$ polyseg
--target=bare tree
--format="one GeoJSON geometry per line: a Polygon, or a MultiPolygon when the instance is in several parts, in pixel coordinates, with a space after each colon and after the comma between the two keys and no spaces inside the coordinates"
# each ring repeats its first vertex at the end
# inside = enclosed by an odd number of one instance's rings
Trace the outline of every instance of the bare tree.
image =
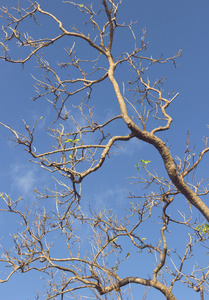
{"type": "MultiPolygon", "coordinates": [[[[208,266],[195,265],[193,255],[197,246],[208,239],[209,227],[203,220],[209,221],[209,208],[202,199],[208,192],[206,178],[196,182],[194,174],[203,157],[209,150],[205,138],[205,147],[196,159],[190,146],[189,133],[183,158],[173,158],[168,146],[160,136],[171,127],[172,118],[166,110],[176,98],[179,93],[164,95],[163,90],[164,77],[153,82],[147,78],[148,71],[155,65],[174,63],[181,55],[181,51],[169,58],[146,56],[145,29],[138,43],[132,24],[119,23],[117,17],[121,1],[103,0],[94,5],[90,4],[80,4],[70,1],[63,1],[66,5],[78,10],[86,27],[82,29],[66,26],[56,15],[44,10],[38,2],[30,2],[30,7],[2,7],[2,31],[1,54],[0,58],[8,62],[23,65],[35,58],[43,75],[41,79],[35,77],[36,101],[40,98],[46,99],[57,114],[46,130],[53,143],[41,147],[36,138],[36,129],[39,119],[32,125],[24,121],[25,133],[20,133],[9,125],[0,123],[13,134],[12,140],[18,145],[23,145],[32,158],[42,168],[54,174],[55,189],[39,187],[34,189],[38,199],[32,208],[23,209],[22,198],[14,200],[7,194],[1,193],[1,213],[10,212],[20,220],[22,228],[12,235],[14,246],[11,250],[4,247],[0,262],[8,267],[1,276],[1,283],[7,282],[17,272],[25,273],[34,270],[40,273],[47,281],[47,291],[38,293],[35,299],[64,299],[69,296],[77,299],[83,295],[97,299],[108,298],[121,299],[132,296],[127,292],[127,286],[135,284],[148,287],[144,300],[151,287],[158,290],[169,300],[176,299],[173,292],[174,286],[180,283],[200,293],[200,299],[204,299],[204,293],[208,291],[208,266]],[[159,153],[164,164],[165,176],[158,175],[156,171],[151,171],[149,161],[142,160],[135,165],[137,169],[142,168],[145,172],[145,176],[138,175],[132,178],[134,184],[139,184],[144,188],[142,193],[136,194],[130,191],[122,216],[105,206],[96,211],[89,202],[89,211],[82,211],[81,184],[87,176],[102,168],[105,161],[123,146],[134,138],[149,144],[159,153]],[[94,120],[92,101],[94,89],[104,89],[110,82],[112,89],[112,99],[117,112],[104,122],[94,120]],[[131,259],[130,252],[134,253],[134,260],[141,256],[155,261],[155,265],[143,272],[139,270],[137,276],[131,276],[131,269],[124,272],[124,264],[131,259]],[[130,39],[134,47],[115,58],[113,47],[115,40],[115,32],[129,29],[130,39]],[[41,38],[33,37],[27,33],[27,23],[32,22],[37,27],[45,18],[56,27],[53,37],[44,37],[44,27],[41,28],[41,38]],[[187,233],[187,240],[183,250],[174,249],[172,239],[179,239],[175,236],[170,237],[170,228],[180,228],[187,233]],[[183,195],[188,205],[188,210],[177,219],[170,208],[179,196],[183,195]],[[144,228],[152,228],[153,222],[157,223],[155,230],[159,236],[158,242],[143,237],[144,228]],[[57,43],[62,46],[62,62],[60,57],[51,59],[47,57],[49,51],[56,55],[53,50],[57,43]],[[121,64],[130,72],[125,74],[123,82],[117,80],[115,74],[121,64]],[[44,198],[55,202],[56,206],[51,209],[44,207],[44,198]],[[77,228],[87,228],[91,233],[87,239],[77,228]],[[65,251],[65,255],[58,257],[56,250],[59,244],[65,251]],[[76,43],[85,43],[83,54],[76,43]],[[15,41],[18,46],[18,53],[23,58],[16,58],[15,41]],[[191,268],[185,268],[186,260],[190,260],[191,268]],[[193,216],[198,211],[201,219],[193,216]],[[131,250],[127,252],[127,243],[131,250]],[[58,59],[57,66],[53,63],[58,59]]],[[[100,98],[94,105],[100,104],[100,98]]]]}

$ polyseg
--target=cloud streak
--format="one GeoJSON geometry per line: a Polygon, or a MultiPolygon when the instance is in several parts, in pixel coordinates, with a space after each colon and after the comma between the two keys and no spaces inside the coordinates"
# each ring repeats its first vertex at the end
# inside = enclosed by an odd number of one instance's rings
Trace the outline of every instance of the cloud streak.
{"type": "Polygon", "coordinates": [[[27,194],[33,190],[34,186],[37,182],[38,178],[37,171],[35,167],[31,165],[30,166],[27,164],[23,165],[21,164],[17,164],[13,166],[11,171],[10,171],[13,182],[13,184],[12,182],[13,188],[18,189],[18,191],[22,193],[27,194]]]}

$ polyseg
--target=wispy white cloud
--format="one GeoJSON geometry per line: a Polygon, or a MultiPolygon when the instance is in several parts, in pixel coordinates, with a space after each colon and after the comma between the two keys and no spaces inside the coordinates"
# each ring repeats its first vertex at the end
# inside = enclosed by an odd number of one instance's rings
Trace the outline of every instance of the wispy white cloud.
{"type": "Polygon", "coordinates": [[[23,165],[19,164],[15,164],[17,165],[12,166],[12,170],[10,171],[13,182],[13,186],[16,190],[17,188],[19,193],[27,194],[32,191],[36,183],[37,183],[38,177],[37,171],[35,167],[31,163],[30,165],[28,164],[23,165]]]}

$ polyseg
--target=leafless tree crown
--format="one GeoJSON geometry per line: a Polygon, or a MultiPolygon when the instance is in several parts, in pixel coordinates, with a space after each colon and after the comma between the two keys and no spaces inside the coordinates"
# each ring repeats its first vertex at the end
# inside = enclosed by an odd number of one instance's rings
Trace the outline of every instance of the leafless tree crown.
{"type": "Polygon", "coordinates": [[[1,212],[10,212],[21,221],[21,228],[12,235],[14,247],[10,249],[2,248],[1,264],[10,268],[2,272],[0,282],[5,283],[17,272],[25,273],[34,270],[46,279],[46,291],[37,293],[36,299],[64,299],[68,296],[78,299],[83,296],[98,299],[121,299],[132,296],[127,292],[129,286],[135,284],[148,287],[143,299],[151,288],[159,291],[169,300],[176,299],[173,292],[174,286],[180,283],[200,293],[200,299],[204,299],[204,293],[208,291],[209,266],[201,266],[194,263],[193,255],[199,244],[203,244],[209,237],[209,208],[202,199],[208,194],[204,178],[197,183],[194,174],[203,157],[209,151],[206,138],[204,148],[197,158],[190,147],[189,134],[183,158],[172,157],[168,146],[161,137],[171,127],[172,119],[167,110],[179,93],[165,95],[163,91],[164,77],[154,81],[148,77],[149,71],[153,66],[172,63],[176,66],[176,59],[181,56],[181,51],[170,58],[146,56],[146,29],[140,37],[134,31],[134,23],[119,23],[117,18],[122,1],[102,0],[91,4],[63,1],[67,10],[79,13],[81,22],[80,29],[72,24],[68,24],[49,11],[44,10],[38,2],[29,1],[29,7],[24,8],[19,5],[10,8],[6,6],[1,8],[2,34],[0,45],[0,58],[9,63],[24,65],[35,58],[42,77],[33,76],[35,80],[35,106],[39,99],[46,100],[55,114],[46,131],[53,143],[41,146],[36,139],[36,126],[44,120],[44,114],[32,125],[24,120],[25,133],[21,133],[6,124],[0,123],[12,133],[14,142],[18,145],[23,145],[30,155],[33,162],[52,173],[55,181],[55,188],[34,188],[38,201],[30,208],[23,210],[22,201],[27,202],[21,198],[15,200],[2,191],[1,212]],[[165,178],[150,170],[149,161],[142,160],[136,163],[136,170],[141,168],[146,176],[137,175],[131,179],[144,189],[138,196],[130,191],[122,216],[118,216],[115,211],[105,205],[96,211],[89,202],[89,211],[82,210],[81,184],[86,177],[102,168],[105,162],[111,156],[114,161],[114,151],[120,151],[120,146],[125,145],[132,139],[149,144],[160,154],[166,174],[165,178]],[[96,120],[93,111],[101,106],[105,107],[105,90],[108,85],[112,90],[111,101],[115,111],[109,118],[96,120]],[[132,276],[132,270],[127,268],[128,261],[136,261],[142,257],[156,261],[145,273],[139,270],[137,276],[132,276]],[[45,29],[41,26],[41,38],[29,36],[26,26],[38,26],[47,19],[54,31],[44,37],[45,29]],[[117,32],[127,32],[131,33],[126,51],[116,55],[117,32]],[[187,240],[180,251],[172,246],[172,239],[178,239],[172,232],[173,228],[180,228],[187,233],[187,240]],[[187,213],[180,212],[178,219],[170,208],[180,195],[188,205],[187,213]],[[155,224],[160,238],[158,242],[150,237],[144,237],[142,233],[145,228],[152,228],[155,224]],[[66,254],[58,258],[56,248],[61,244],[66,254]],[[54,204],[54,208],[50,209],[44,207],[44,198],[54,204]],[[82,234],[82,228],[88,228],[89,239],[82,234]],[[193,216],[193,211],[200,213],[200,220],[193,216]],[[118,68],[124,68],[127,72],[117,74],[118,68]],[[190,258],[191,268],[183,267],[190,258]],[[97,99],[92,100],[96,90],[97,99]],[[128,244],[131,251],[126,251],[128,244]]]}

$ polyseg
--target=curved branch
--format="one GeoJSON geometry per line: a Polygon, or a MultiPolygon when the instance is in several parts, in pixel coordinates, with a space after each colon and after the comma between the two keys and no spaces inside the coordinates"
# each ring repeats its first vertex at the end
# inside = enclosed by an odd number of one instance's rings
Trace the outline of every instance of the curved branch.
{"type": "Polygon", "coordinates": [[[109,293],[109,292],[114,290],[118,290],[122,287],[131,283],[141,284],[141,285],[154,287],[164,294],[168,300],[177,300],[172,293],[172,290],[163,284],[158,281],[151,280],[149,279],[145,279],[137,277],[127,277],[114,284],[112,284],[108,286],[103,288],[102,290],[99,290],[99,288],[97,288],[99,292],[101,295],[109,293]]]}
{"type": "Polygon", "coordinates": [[[108,73],[109,79],[113,86],[120,108],[122,117],[128,127],[131,131],[138,139],[146,142],[152,145],[157,149],[161,156],[163,160],[167,173],[169,177],[173,183],[192,205],[196,207],[206,219],[209,223],[209,207],[190,189],[184,181],[182,176],[177,172],[176,166],[172,157],[168,149],[165,144],[161,139],[146,131],[142,131],[133,121],[129,116],[127,110],[126,105],[117,82],[114,76],[115,65],[113,59],[109,54],[108,59],[110,67],[108,73]]]}

